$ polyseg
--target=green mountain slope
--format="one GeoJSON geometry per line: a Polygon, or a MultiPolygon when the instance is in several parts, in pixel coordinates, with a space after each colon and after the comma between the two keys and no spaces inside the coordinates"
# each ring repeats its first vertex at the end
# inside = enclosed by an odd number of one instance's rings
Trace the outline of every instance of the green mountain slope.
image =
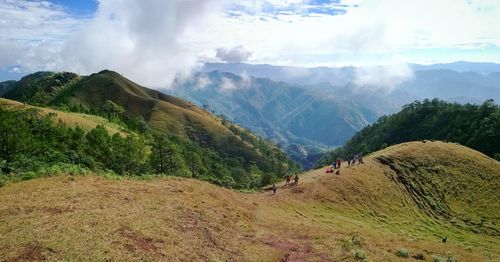
{"type": "Polygon", "coordinates": [[[6,98],[21,101],[29,102],[36,105],[45,105],[49,103],[64,89],[69,85],[77,81],[80,77],[74,73],[64,72],[60,73],[48,72],[36,72],[38,73],[31,74],[24,77],[20,80],[14,83],[10,91],[2,95],[6,98]]]}
{"type": "Polygon", "coordinates": [[[396,114],[382,117],[374,124],[366,127],[354,135],[344,146],[329,153],[320,161],[319,165],[325,165],[338,158],[349,159],[355,154],[372,152],[394,144],[417,140],[445,140],[459,143],[477,150],[497,159],[500,159],[500,107],[490,100],[480,105],[449,103],[435,99],[414,102],[403,107],[403,110],[396,114]]]}
{"type": "Polygon", "coordinates": [[[219,160],[213,160],[210,165],[221,164],[222,177],[231,176],[238,181],[233,186],[243,183],[245,187],[253,187],[259,184],[260,178],[264,174],[273,174],[267,177],[281,176],[290,171],[296,169],[296,165],[276,146],[254,135],[238,126],[219,118],[187,101],[150,89],[141,86],[123,77],[115,72],[104,70],[99,73],[84,77],[75,75],[71,73],[51,73],[43,72],[27,76],[14,84],[14,88],[5,96],[35,104],[106,116],[112,120],[123,121],[127,123],[143,122],[152,130],[153,134],[161,134],[187,147],[189,143],[194,143],[196,147],[206,148],[212,153],[216,155],[219,160]],[[106,114],[106,108],[110,103],[119,110],[112,114],[106,114]]]}
{"type": "Polygon", "coordinates": [[[163,178],[142,181],[131,179],[113,180],[95,176],[60,176],[32,180],[0,187],[0,251],[0,260],[86,260],[253,261],[410,261],[414,258],[429,261],[496,261],[499,257],[499,210],[500,163],[478,152],[457,144],[438,142],[411,142],[394,146],[367,156],[363,165],[341,168],[339,176],[324,173],[324,168],[301,174],[298,186],[278,184],[278,192],[273,197],[270,192],[247,194],[226,189],[191,179],[163,178]],[[407,250],[408,258],[396,256],[399,250],[407,250]],[[441,239],[446,236],[449,240],[444,244],[441,239]]]}

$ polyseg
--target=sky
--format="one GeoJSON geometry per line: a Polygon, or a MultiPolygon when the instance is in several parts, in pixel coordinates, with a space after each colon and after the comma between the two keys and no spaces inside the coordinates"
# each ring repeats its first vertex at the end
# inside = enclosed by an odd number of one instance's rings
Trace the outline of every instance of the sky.
{"type": "Polygon", "coordinates": [[[169,85],[176,76],[188,74],[205,62],[237,62],[297,66],[359,66],[388,65],[398,72],[409,63],[431,64],[457,61],[500,62],[500,0],[244,0],[58,0],[46,1],[0,0],[0,79],[17,78],[27,73],[41,70],[66,71],[88,74],[105,69],[115,70],[144,85],[158,87],[169,85]]]}

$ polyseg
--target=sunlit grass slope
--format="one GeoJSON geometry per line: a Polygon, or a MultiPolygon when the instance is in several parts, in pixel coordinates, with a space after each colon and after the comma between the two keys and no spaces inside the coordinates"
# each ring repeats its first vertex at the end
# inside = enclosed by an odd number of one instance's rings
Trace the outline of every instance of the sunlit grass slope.
{"type": "Polygon", "coordinates": [[[60,94],[55,99],[54,104],[62,103],[64,104],[75,105],[79,104],[88,109],[100,109],[107,100],[111,100],[125,109],[125,115],[131,118],[141,116],[154,128],[180,138],[195,138],[199,141],[210,143],[231,135],[230,131],[222,125],[220,120],[208,112],[187,101],[141,86],[136,83],[125,78],[118,73],[111,71],[105,70],[83,78],[60,94]]]}
{"type": "Polygon", "coordinates": [[[452,258],[459,261],[498,261],[500,254],[499,223],[499,187],[500,163],[478,152],[456,144],[437,142],[412,142],[391,147],[366,157],[365,164],[347,168],[343,165],[339,176],[324,173],[324,168],[300,175],[299,185],[279,185],[275,197],[268,192],[249,194],[232,191],[192,179],[161,178],[142,181],[130,179],[115,180],[94,176],[59,176],[10,184],[0,189],[0,251],[0,260],[29,260],[38,259],[61,260],[137,260],[190,261],[194,260],[237,261],[346,261],[362,260],[373,261],[404,261],[395,254],[400,249],[407,249],[409,256],[422,257],[427,261],[452,258]],[[440,240],[445,236],[449,237],[446,244],[440,240]]]}
{"type": "Polygon", "coordinates": [[[122,128],[117,124],[113,123],[106,119],[98,116],[86,114],[70,112],[66,112],[48,108],[42,107],[38,107],[7,99],[3,98],[0,98],[0,105],[8,109],[17,110],[23,110],[34,109],[38,111],[41,115],[46,115],[53,114],[55,120],[60,121],[66,125],[70,127],[79,127],[87,131],[88,131],[94,128],[98,125],[102,125],[107,129],[110,134],[123,133],[122,128]]]}

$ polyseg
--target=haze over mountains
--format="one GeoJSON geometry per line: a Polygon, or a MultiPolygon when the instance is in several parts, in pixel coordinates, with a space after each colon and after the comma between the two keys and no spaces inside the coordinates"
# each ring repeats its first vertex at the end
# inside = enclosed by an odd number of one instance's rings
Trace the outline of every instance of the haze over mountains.
{"type": "Polygon", "coordinates": [[[336,95],[345,96],[345,93],[336,93],[343,87],[348,87],[351,92],[359,91],[364,95],[372,95],[373,91],[385,93],[389,93],[393,97],[403,98],[407,99],[398,103],[400,104],[417,99],[434,98],[432,96],[447,100],[454,99],[463,102],[476,102],[491,98],[497,101],[500,97],[498,90],[500,86],[500,64],[492,63],[457,62],[446,64],[434,64],[430,65],[406,64],[386,66],[382,65],[367,67],[315,67],[311,68],[299,67],[264,65],[255,65],[240,63],[206,63],[201,70],[207,72],[215,70],[241,75],[253,76],[302,85],[305,89],[321,91],[325,93],[334,91],[336,95]]]}
{"type": "Polygon", "coordinates": [[[307,68],[265,65],[255,65],[240,63],[206,63],[200,71],[187,79],[179,80],[170,88],[164,91],[194,102],[228,118],[233,121],[283,146],[292,157],[306,167],[310,167],[320,154],[326,149],[343,145],[354,133],[384,115],[395,113],[405,104],[418,100],[437,98],[447,101],[463,103],[481,103],[488,99],[500,100],[500,64],[458,62],[449,64],[421,65],[381,66],[361,68],[351,67],[332,68],[326,67],[307,68]]]}
{"type": "MultiPolygon", "coordinates": [[[[490,63],[457,62],[448,64],[359,67],[342,67],[338,68],[322,67],[312,68],[234,63],[207,63],[200,69],[187,78],[179,78],[168,88],[160,90],[166,93],[183,98],[224,117],[280,145],[295,160],[307,168],[312,167],[322,154],[329,150],[342,145],[358,131],[377,120],[381,116],[398,112],[402,106],[417,100],[437,98],[452,102],[479,104],[490,98],[500,102],[500,64],[490,63]]],[[[5,81],[0,84],[0,95],[8,93],[12,87],[12,82],[5,81]]],[[[64,84],[77,76],[69,74],[66,79],[58,79],[64,84]]],[[[59,84],[44,83],[54,88],[51,92],[57,92],[59,84]]],[[[46,102],[50,97],[37,96],[38,102],[46,102]]],[[[29,77],[37,77],[48,73],[40,72],[29,77]]],[[[18,92],[26,94],[21,88],[11,94],[18,92]]],[[[98,89],[93,93],[107,91],[98,89]]]]}

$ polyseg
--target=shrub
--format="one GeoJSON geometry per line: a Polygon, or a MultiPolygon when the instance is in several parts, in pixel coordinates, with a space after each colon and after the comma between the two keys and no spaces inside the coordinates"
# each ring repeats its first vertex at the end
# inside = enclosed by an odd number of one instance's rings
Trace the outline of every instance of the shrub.
{"type": "Polygon", "coordinates": [[[0,187],[1,187],[5,185],[6,185],[7,181],[7,180],[4,175],[0,174],[0,187]]]}
{"type": "Polygon", "coordinates": [[[454,262],[458,261],[450,254],[447,254],[447,257],[434,256],[433,259],[434,262],[454,262]]]}
{"type": "Polygon", "coordinates": [[[354,246],[351,240],[347,239],[342,239],[341,241],[340,239],[341,250],[345,253],[346,253],[350,252],[353,248],[354,246]]]}
{"type": "Polygon", "coordinates": [[[364,244],[364,237],[357,232],[356,231],[352,237],[352,243],[355,245],[359,247],[362,247],[364,244]]]}
{"type": "Polygon", "coordinates": [[[406,249],[402,248],[400,248],[396,253],[396,254],[398,257],[402,257],[407,258],[408,256],[408,251],[406,249]]]}
{"type": "Polygon", "coordinates": [[[433,259],[434,262],[445,262],[445,259],[439,256],[434,256],[433,259]]]}
{"type": "Polygon", "coordinates": [[[446,261],[449,262],[457,262],[457,259],[450,254],[446,255],[448,256],[446,261]]]}
{"type": "Polygon", "coordinates": [[[355,259],[358,260],[364,260],[366,259],[366,255],[364,251],[362,250],[357,250],[355,254],[355,259]]]}

